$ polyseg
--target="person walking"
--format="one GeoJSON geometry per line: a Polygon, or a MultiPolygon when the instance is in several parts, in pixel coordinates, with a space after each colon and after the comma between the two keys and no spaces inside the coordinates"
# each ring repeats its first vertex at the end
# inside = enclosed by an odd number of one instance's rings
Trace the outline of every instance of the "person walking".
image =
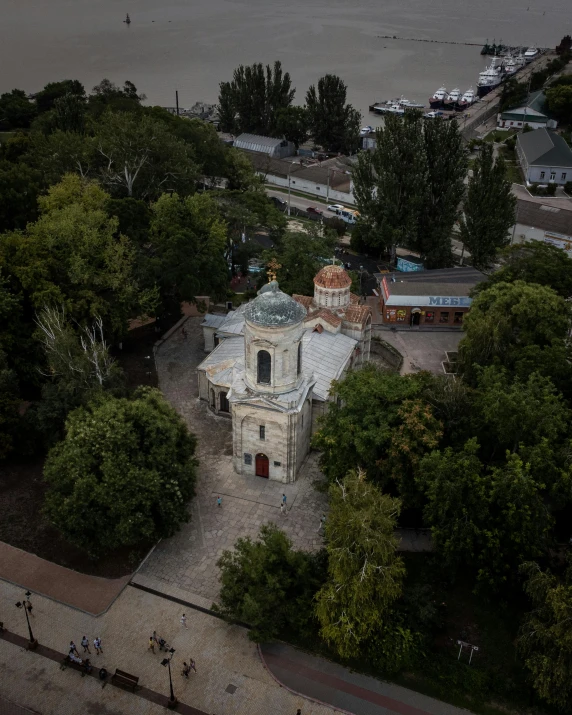
{"type": "Polygon", "coordinates": [[[282,516],[286,515],[286,508],[284,503],[282,502],[280,505],[280,512],[282,516]]]}
{"type": "Polygon", "coordinates": [[[190,673],[191,667],[185,661],[183,664],[183,669],[181,674],[188,679],[190,673]]]}
{"type": "Polygon", "coordinates": [[[149,642],[148,649],[151,650],[154,655],[155,652],[155,645],[156,641],[153,635],[149,638],[149,642]]]}
{"type": "Polygon", "coordinates": [[[96,637],[93,642],[94,647],[98,655],[103,653],[101,645],[101,639],[100,637],[96,637]]]}
{"type": "Polygon", "coordinates": [[[73,641],[70,641],[69,651],[71,655],[73,653],[79,657],[79,653],[75,644],[73,641]]]}
{"type": "Polygon", "coordinates": [[[86,652],[90,654],[91,654],[91,652],[89,646],[89,641],[85,635],[82,638],[81,643],[83,650],[84,654],[86,652]]]}
{"type": "Polygon", "coordinates": [[[181,332],[184,340],[188,339],[187,338],[187,331],[185,327],[183,327],[181,332]]]}
{"type": "Polygon", "coordinates": [[[188,628],[187,624],[186,623],[187,619],[185,614],[184,613],[181,617],[180,621],[184,628],[188,628]]]}
{"type": "Polygon", "coordinates": [[[285,494],[283,494],[282,497],[282,503],[284,506],[285,508],[287,505],[287,498],[285,494]]]}
{"type": "Polygon", "coordinates": [[[35,617],[33,614],[33,607],[29,599],[26,599],[24,602],[25,608],[27,609],[29,616],[34,617],[35,617]]]}
{"type": "Polygon", "coordinates": [[[191,657],[190,659],[189,670],[191,670],[192,669],[196,674],[197,672],[195,662],[191,657]]]}
{"type": "Polygon", "coordinates": [[[326,516],[327,515],[323,514],[320,520],[320,523],[317,531],[319,534],[319,532],[324,530],[326,520],[326,516]]]}
{"type": "Polygon", "coordinates": [[[222,499],[219,495],[217,498],[217,506],[220,507],[222,506],[222,499]]]}

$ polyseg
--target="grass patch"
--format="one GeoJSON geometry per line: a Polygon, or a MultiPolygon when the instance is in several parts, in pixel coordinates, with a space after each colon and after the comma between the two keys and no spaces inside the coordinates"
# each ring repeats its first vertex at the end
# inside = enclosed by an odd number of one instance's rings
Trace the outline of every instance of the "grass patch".
{"type": "Polygon", "coordinates": [[[518,132],[515,130],[506,130],[506,131],[495,129],[488,133],[484,138],[484,142],[503,142],[510,137],[516,134],[518,132]]]}

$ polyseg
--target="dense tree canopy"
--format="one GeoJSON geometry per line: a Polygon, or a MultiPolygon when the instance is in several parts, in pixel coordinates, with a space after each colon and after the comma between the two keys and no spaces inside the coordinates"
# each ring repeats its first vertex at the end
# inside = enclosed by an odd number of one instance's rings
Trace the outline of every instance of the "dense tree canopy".
{"type": "Polygon", "coordinates": [[[8,131],[16,129],[27,129],[32,122],[37,112],[35,105],[28,99],[25,92],[19,89],[15,89],[9,92],[0,95],[0,131],[8,131]]]}
{"type": "Polygon", "coordinates": [[[273,523],[261,527],[258,541],[252,541],[249,537],[238,539],[232,551],[225,551],[219,560],[221,590],[216,610],[231,620],[246,623],[252,627],[248,634],[251,639],[260,642],[271,640],[286,630],[297,632],[303,631],[313,614],[313,598],[324,577],[321,557],[293,549],[290,540],[273,523]]]}
{"type": "Polygon", "coordinates": [[[329,151],[351,154],[356,152],[359,142],[359,127],[361,115],[352,105],[346,103],[347,93],[347,88],[343,80],[334,75],[328,74],[318,80],[317,88],[314,84],[307,90],[306,101],[310,132],[315,142],[329,151]]]}
{"type": "Polygon", "coordinates": [[[521,572],[526,578],[525,589],[533,608],[525,617],[518,643],[519,650],[531,675],[535,690],[549,703],[564,711],[568,710],[572,697],[572,631],[569,626],[572,616],[572,568],[569,563],[563,578],[559,578],[548,571],[542,571],[536,562],[528,562],[521,567],[521,572]]]}
{"type": "Polygon", "coordinates": [[[504,161],[500,155],[495,158],[492,143],[484,143],[474,163],[463,208],[463,213],[460,225],[460,239],[471,254],[472,265],[480,269],[489,269],[499,250],[509,244],[509,228],[514,225],[516,218],[515,214],[516,200],[511,191],[511,183],[506,177],[504,161]]]}
{"type": "MultiPolygon", "coordinates": [[[[328,556],[328,579],[316,596],[316,611],[321,627],[321,634],[343,658],[356,657],[363,649],[364,645],[391,624],[391,608],[401,594],[405,571],[402,560],[397,554],[397,541],[393,533],[400,508],[400,502],[384,494],[367,480],[363,471],[351,471],[345,478],[329,485],[330,509],[326,523],[326,548],[328,556]]],[[[410,634],[403,634],[406,639],[410,634]]]]}
{"type": "Polygon", "coordinates": [[[156,389],[139,388],[130,399],[103,396],[96,401],[71,413],[67,421],[65,438],[50,451],[45,466],[45,478],[49,486],[46,504],[48,516],[68,539],[95,557],[121,546],[131,546],[174,535],[181,522],[188,520],[187,503],[193,494],[196,475],[195,437],[189,433],[181,418],[156,389]]]}
{"type": "Polygon", "coordinates": [[[293,100],[295,91],[292,87],[289,73],[284,73],[280,61],[276,61],[273,66],[256,63],[250,66],[240,65],[234,72],[232,82],[221,82],[219,99],[221,128],[225,131],[237,134],[245,132],[267,136],[275,136],[278,112],[290,106],[293,100]]]}

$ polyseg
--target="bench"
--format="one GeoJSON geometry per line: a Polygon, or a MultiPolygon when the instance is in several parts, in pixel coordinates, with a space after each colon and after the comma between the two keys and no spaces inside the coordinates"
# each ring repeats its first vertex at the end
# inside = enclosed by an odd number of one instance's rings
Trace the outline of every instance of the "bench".
{"type": "Polygon", "coordinates": [[[139,677],[135,676],[123,671],[117,669],[111,679],[112,684],[121,687],[129,687],[134,692],[138,684],[139,677]]]}
{"type": "Polygon", "coordinates": [[[68,657],[70,656],[66,656],[62,661],[60,665],[60,670],[64,670],[69,667],[76,670],[81,673],[82,677],[86,676],[86,672],[84,664],[80,664],[75,662],[68,657]]]}

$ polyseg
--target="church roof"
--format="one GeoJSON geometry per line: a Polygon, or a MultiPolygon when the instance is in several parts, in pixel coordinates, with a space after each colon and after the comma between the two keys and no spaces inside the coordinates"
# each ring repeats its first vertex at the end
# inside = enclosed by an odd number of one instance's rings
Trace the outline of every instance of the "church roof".
{"type": "Polygon", "coordinates": [[[346,310],[344,317],[344,320],[351,323],[355,323],[364,324],[369,316],[371,315],[371,308],[368,306],[350,305],[346,310]]]}
{"type": "Polygon", "coordinates": [[[302,371],[307,374],[313,373],[315,381],[314,396],[321,401],[327,401],[332,380],[340,378],[357,344],[357,341],[340,333],[318,332],[306,332],[303,338],[302,351],[302,371]]]}
{"type": "Polygon", "coordinates": [[[324,288],[335,289],[348,288],[351,284],[351,279],[343,267],[339,265],[325,265],[314,278],[314,284],[319,287],[324,288]]]}
{"type": "Polygon", "coordinates": [[[313,297],[311,296],[307,296],[298,294],[294,294],[293,293],[292,298],[302,305],[307,309],[309,309],[313,301],[313,297]]]}
{"type": "Polygon", "coordinates": [[[272,281],[261,289],[255,299],[247,304],[244,313],[246,319],[251,323],[268,327],[280,327],[301,322],[306,314],[306,309],[294,299],[280,290],[277,281],[272,281]]]}
{"type": "Polygon", "coordinates": [[[342,319],[331,311],[325,308],[319,310],[310,314],[305,318],[305,322],[316,319],[321,319],[334,327],[338,326],[342,323],[342,319]]]}

